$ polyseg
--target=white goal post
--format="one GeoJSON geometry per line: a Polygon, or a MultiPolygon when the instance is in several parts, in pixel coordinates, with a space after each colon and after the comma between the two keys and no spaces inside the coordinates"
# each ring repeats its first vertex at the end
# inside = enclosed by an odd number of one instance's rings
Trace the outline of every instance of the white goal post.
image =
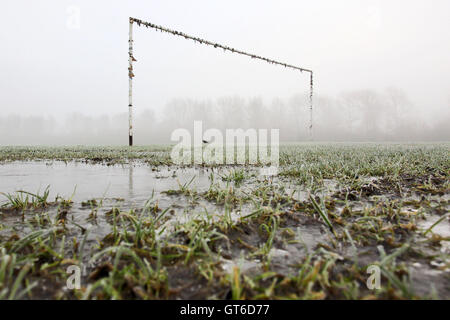
{"type": "Polygon", "coordinates": [[[290,69],[300,71],[301,73],[306,72],[310,74],[310,82],[309,105],[310,114],[309,133],[312,140],[313,118],[312,119],[313,104],[313,71],[311,70],[284,63],[239,50],[230,47],[192,36],[160,26],[131,17],[129,19],[129,65],[128,69],[129,85],[129,102],[128,106],[129,110],[129,146],[133,146],[133,127],[132,122],[133,116],[132,111],[132,81],[134,77],[133,68],[133,62],[137,60],[133,57],[133,25],[135,22],[137,26],[143,26],[154,29],[191,40],[198,43],[207,45],[222,49],[225,51],[247,56],[253,59],[261,60],[271,64],[280,65],[290,69]]]}

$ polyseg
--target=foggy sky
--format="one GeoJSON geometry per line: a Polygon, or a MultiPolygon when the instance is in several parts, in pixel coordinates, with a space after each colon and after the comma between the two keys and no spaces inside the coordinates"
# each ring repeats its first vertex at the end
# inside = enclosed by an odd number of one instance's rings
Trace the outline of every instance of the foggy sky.
{"type": "MultiPolygon", "coordinates": [[[[0,52],[0,87],[1,97],[0,132],[15,135],[6,129],[11,118],[29,122],[20,134],[23,138],[0,139],[0,144],[32,138],[44,122],[48,133],[48,143],[75,144],[88,143],[70,138],[62,142],[56,131],[64,131],[64,125],[75,113],[79,122],[99,127],[103,119],[116,119],[120,125],[116,135],[126,139],[128,92],[128,16],[135,17],[253,53],[314,70],[316,99],[314,120],[318,128],[332,123],[333,132],[350,138],[348,124],[353,122],[353,130],[366,128],[362,136],[369,140],[382,137],[366,133],[374,122],[373,132],[383,133],[383,139],[396,139],[390,134],[406,127],[421,133],[410,137],[429,139],[429,131],[442,132],[436,140],[449,140],[448,129],[438,127],[449,120],[450,90],[450,18],[450,2],[446,0],[389,1],[385,0],[253,1],[112,1],[52,0],[38,1],[8,0],[1,3],[0,18],[0,37],[2,45],[0,52]],[[391,110],[388,103],[377,103],[375,99],[362,99],[375,93],[382,102],[388,100],[389,90],[402,93],[401,104],[391,110]],[[338,105],[348,113],[358,115],[351,121],[347,116],[333,117],[328,111],[338,105]],[[395,123],[388,126],[385,119],[395,119],[395,123]],[[359,104],[351,103],[360,92],[359,104]]],[[[294,105],[306,108],[307,75],[196,44],[192,42],[148,29],[134,27],[135,64],[134,99],[136,115],[151,113],[156,125],[168,120],[167,111],[177,101],[190,101],[191,106],[202,100],[206,106],[214,106],[223,97],[240,97],[244,102],[238,107],[243,108],[251,99],[259,99],[268,111],[277,99],[291,106],[293,97],[305,97],[294,105]]],[[[277,113],[272,112],[273,124],[290,117],[289,110],[282,109],[277,113]]],[[[256,128],[267,122],[267,117],[261,112],[253,122],[256,128]]],[[[300,133],[291,128],[285,135],[287,140],[300,133]]],[[[176,111],[171,124],[176,122],[176,111]]],[[[153,141],[142,140],[147,145],[153,141]]]]}

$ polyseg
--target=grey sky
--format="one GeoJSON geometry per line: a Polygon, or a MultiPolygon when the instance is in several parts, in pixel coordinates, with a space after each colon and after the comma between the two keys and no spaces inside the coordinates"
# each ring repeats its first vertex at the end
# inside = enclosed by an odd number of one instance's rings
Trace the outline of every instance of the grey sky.
{"type": "MultiPolygon", "coordinates": [[[[76,111],[88,115],[111,114],[127,111],[127,57],[128,17],[132,16],[244,50],[314,70],[316,78],[316,90],[319,94],[331,96],[347,91],[362,89],[382,90],[388,87],[401,88],[423,116],[432,116],[435,112],[449,107],[450,101],[450,18],[450,1],[363,0],[275,1],[210,1],[116,1],[46,0],[40,1],[2,0],[0,15],[0,34],[2,46],[0,53],[0,82],[2,114],[51,115],[64,116],[76,111]],[[73,21],[74,7],[80,9],[80,29],[74,28],[73,21]]],[[[269,99],[307,92],[308,77],[289,70],[227,53],[145,28],[135,28],[135,103],[137,109],[151,108],[157,112],[170,100],[177,97],[205,99],[236,94],[246,97],[259,96],[269,99]]]]}

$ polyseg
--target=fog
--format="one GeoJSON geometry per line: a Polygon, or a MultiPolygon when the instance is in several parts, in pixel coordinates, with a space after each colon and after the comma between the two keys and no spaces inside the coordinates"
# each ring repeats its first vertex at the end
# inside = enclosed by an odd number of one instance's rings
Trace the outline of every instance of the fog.
{"type": "MultiPolygon", "coordinates": [[[[392,88],[382,92],[364,90],[344,93],[335,98],[323,96],[317,97],[313,123],[313,140],[321,141],[450,141],[450,129],[449,125],[450,109],[445,109],[436,117],[420,119],[414,116],[416,108],[401,91],[392,88]]],[[[228,128],[255,128],[280,129],[280,138],[281,142],[310,141],[309,130],[308,97],[304,95],[296,95],[287,100],[275,99],[267,103],[260,97],[246,99],[238,96],[221,97],[216,100],[175,99],[166,105],[162,117],[157,117],[155,113],[149,109],[143,110],[135,115],[135,138],[136,144],[144,145],[162,143],[171,143],[170,137],[173,130],[180,128],[192,129],[194,121],[199,120],[203,121],[203,132],[209,128],[217,128],[224,131],[228,128]]],[[[66,145],[126,145],[128,137],[128,113],[107,114],[96,116],[87,116],[80,113],[72,113],[59,122],[53,117],[12,115],[0,118],[0,145],[45,145],[49,144],[66,145]]]]}
{"type": "MultiPolygon", "coordinates": [[[[127,145],[128,138],[128,17],[135,17],[266,57],[314,70],[315,80],[313,140],[321,141],[450,141],[450,41],[449,0],[399,0],[349,0],[345,1],[321,0],[312,2],[288,0],[280,2],[262,0],[236,1],[112,1],[60,0],[34,1],[2,1],[0,13],[0,38],[2,42],[0,53],[0,145],[127,145]]],[[[194,120],[203,120],[205,128],[278,128],[281,141],[309,141],[308,75],[204,46],[160,32],[134,26],[134,55],[137,60],[134,66],[134,115],[135,143],[143,145],[169,142],[171,132],[177,128],[191,128],[194,120]]]]}

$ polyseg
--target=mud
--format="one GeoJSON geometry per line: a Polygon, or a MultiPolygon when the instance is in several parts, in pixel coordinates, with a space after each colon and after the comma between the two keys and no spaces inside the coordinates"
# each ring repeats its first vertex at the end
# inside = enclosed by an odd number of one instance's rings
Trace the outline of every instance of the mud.
{"type": "MultiPolygon", "coordinates": [[[[392,287],[391,282],[380,298],[440,297],[450,299],[450,252],[449,191],[443,178],[404,175],[396,184],[383,177],[361,177],[357,186],[349,186],[338,180],[324,179],[314,195],[332,221],[334,227],[331,231],[311,204],[309,197],[311,190],[294,177],[284,176],[267,177],[259,175],[259,167],[179,168],[172,166],[151,167],[139,161],[118,165],[31,161],[6,163],[0,166],[0,191],[10,195],[22,189],[39,195],[49,185],[49,201],[46,205],[21,210],[12,208],[5,198],[0,211],[0,240],[9,250],[21,239],[38,230],[53,230],[49,234],[63,234],[69,246],[64,249],[59,235],[54,243],[44,236],[47,250],[53,243],[53,251],[65,251],[56,266],[66,266],[72,260],[85,268],[82,279],[85,288],[77,294],[64,287],[67,276],[61,268],[53,273],[42,269],[42,265],[56,263],[55,255],[38,256],[38,268],[32,272],[29,279],[41,284],[23,298],[111,298],[110,293],[97,290],[86,296],[89,285],[113,277],[116,271],[126,268],[128,260],[115,265],[113,257],[104,257],[98,261],[91,258],[100,251],[126,242],[155,268],[162,268],[150,284],[128,279],[121,280],[119,297],[128,299],[141,298],[230,298],[240,292],[242,298],[268,298],[304,295],[308,298],[351,298],[348,293],[356,282],[359,288],[358,298],[377,296],[364,286],[367,275],[362,272],[368,265],[381,261],[380,245],[389,255],[406,243],[411,248],[388,268],[401,279],[404,273],[411,283],[407,290],[400,285],[392,287]],[[297,288],[310,278],[301,278],[303,267],[308,265],[317,279],[306,292],[297,288]],[[138,222],[145,226],[152,224],[154,241],[138,237],[136,226],[138,222]],[[230,279],[236,271],[241,282],[239,291],[230,279]],[[263,289],[272,286],[274,290],[263,293],[263,289]],[[328,282],[333,279],[333,285],[324,289],[328,282]],[[439,223],[429,230],[440,219],[439,223]]],[[[30,243],[15,252],[28,256],[37,245],[30,243]]]]}

